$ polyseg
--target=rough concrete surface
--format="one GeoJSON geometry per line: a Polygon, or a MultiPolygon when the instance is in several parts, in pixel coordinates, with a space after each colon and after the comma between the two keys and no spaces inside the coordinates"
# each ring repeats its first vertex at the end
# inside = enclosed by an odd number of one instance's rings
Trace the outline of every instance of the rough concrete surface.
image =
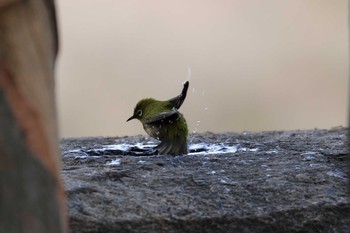
{"type": "Polygon", "coordinates": [[[106,145],[147,144],[151,139],[145,136],[106,138],[80,138],[62,139],[61,144],[63,160],[62,172],[68,199],[71,232],[350,232],[350,203],[347,191],[347,176],[346,165],[348,159],[347,129],[337,128],[328,130],[287,131],[251,133],[253,132],[216,134],[210,133],[190,135],[190,145],[203,145],[202,149],[193,149],[189,155],[175,156],[151,155],[142,149],[133,148],[134,153],[125,152],[112,148],[102,150],[106,145]],[[215,145],[224,149],[215,152],[205,151],[205,145],[215,145]]]}

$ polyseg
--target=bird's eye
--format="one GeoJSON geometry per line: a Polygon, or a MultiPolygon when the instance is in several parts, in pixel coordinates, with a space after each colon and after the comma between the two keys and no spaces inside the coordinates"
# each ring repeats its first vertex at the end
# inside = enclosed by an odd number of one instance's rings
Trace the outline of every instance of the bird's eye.
{"type": "Polygon", "coordinates": [[[143,114],[142,110],[138,110],[137,113],[138,116],[142,116],[142,112],[143,114]]]}

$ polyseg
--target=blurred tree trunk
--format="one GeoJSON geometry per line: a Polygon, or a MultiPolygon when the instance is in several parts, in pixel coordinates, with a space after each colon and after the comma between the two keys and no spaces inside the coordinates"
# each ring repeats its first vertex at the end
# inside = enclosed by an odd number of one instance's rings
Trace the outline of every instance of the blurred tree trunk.
{"type": "Polygon", "coordinates": [[[8,233],[15,232],[33,232],[37,233],[46,232],[67,232],[67,222],[65,216],[65,200],[63,188],[59,176],[59,155],[54,84],[54,65],[58,47],[55,11],[53,0],[0,0],[0,231],[8,233]]]}
{"type": "MultiPolygon", "coordinates": [[[[350,87],[348,90],[348,146],[350,149],[350,137],[349,139],[350,131],[350,91],[349,93],[350,87]]],[[[348,34],[348,38],[350,38],[350,1],[348,1],[348,34]]],[[[350,177],[350,160],[349,158],[348,161],[348,177],[350,177]]],[[[348,193],[350,197],[350,179],[348,179],[348,193]]],[[[348,69],[349,75],[349,81],[350,79],[350,59],[349,61],[349,65],[348,69]]],[[[348,52],[350,55],[350,47],[349,45],[348,52]]],[[[348,84],[349,88],[350,86],[350,81],[348,84]]],[[[347,156],[350,158],[350,154],[347,156]]]]}

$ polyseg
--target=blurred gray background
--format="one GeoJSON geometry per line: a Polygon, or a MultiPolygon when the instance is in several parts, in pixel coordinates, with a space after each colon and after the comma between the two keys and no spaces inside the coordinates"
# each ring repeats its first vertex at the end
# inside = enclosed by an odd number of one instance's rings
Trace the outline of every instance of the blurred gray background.
{"type": "Polygon", "coordinates": [[[57,69],[57,86],[60,132],[62,137],[81,136],[117,136],[145,134],[139,121],[126,122],[138,100],[149,97],[165,100],[180,93],[183,81],[190,80],[190,88],[186,100],[180,111],[186,116],[191,132],[201,132],[248,131],[328,128],[341,125],[346,126],[348,93],[349,61],[348,32],[348,0],[326,0],[189,0],[184,1],[154,0],[142,1],[128,0],[57,0],[61,46],[57,69]]]}

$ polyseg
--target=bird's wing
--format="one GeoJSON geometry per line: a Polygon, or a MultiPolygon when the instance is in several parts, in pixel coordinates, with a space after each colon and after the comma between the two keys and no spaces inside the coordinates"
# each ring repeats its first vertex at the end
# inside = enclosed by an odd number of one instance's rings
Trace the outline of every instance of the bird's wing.
{"type": "Polygon", "coordinates": [[[149,124],[156,124],[166,122],[176,121],[181,115],[182,114],[175,110],[168,112],[163,112],[144,121],[144,123],[149,124]]]}
{"type": "Polygon", "coordinates": [[[187,140],[185,136],[184,138],[179,137],[172,140],[164,140],[155,148],[159,155],[180,155],[187,154],[188,152],[187,140]]]}
{"type": "Polygon", "coordinates": [[[179,109],[184,101],[186,97],[188,88],[189,87],[189,83],[187,80],[184,84],[183,89],[180,95],[177,96],[169,100],[171,102],[171,106],[175,108],[175,109],[179,109]]]}

